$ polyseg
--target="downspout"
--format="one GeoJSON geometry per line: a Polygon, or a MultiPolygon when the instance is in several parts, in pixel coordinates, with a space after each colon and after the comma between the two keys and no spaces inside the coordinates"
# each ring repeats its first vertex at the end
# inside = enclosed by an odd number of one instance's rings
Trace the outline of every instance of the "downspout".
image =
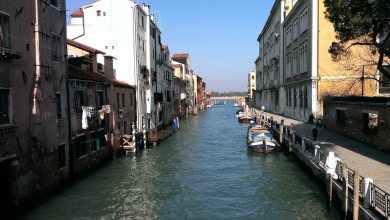
{"type": "Polygon", "coordinates": [[[34,1],[35,11],[34,32],[35,42],[35,77],[33,93],[33,104],[32,113],[36,118],[37,111],[38,113],[37,107],[38,97],[38,91],[40,76],[40,41],[39,24],[40,26],[39,19],[39,5],[38,1],[40,0],[36,0],[34,1]]]}
{"type": "Polygon", "coordinates": [[[82,11],[82,19],[83,31],[81,35],[77,36],[71,40],[75,40],[79,38],[84,36],[85,34],[85,21],[84,12],[82,8],[79,9],[82,11]]]}
{"type": "MultiPolygon", "coordinates": [[[[68,129],[68,151],[69,155],[68,156],[69,170],[69,174],[71,178],[73,177],[74,173],[74,163],[73,158],[74,160],[73,152],[74,154],[73,148],[74,146],[72,142],[72,132],[71,115],[70,94],[70,85],[68,69],[67,45],[67,38],[65,37],[64,39],[66,43],[65,42],[65,47],[64,52],[65,52],[64,56],[65,62],[65,72],[66,92],[67,115],[68,129]]],[[[64,13],[66,10],[66,4],[64,0],[63,9],[64,7],[64,13]]],[[[63,16],[64,20],[64,25],[66,25],[66,16],[63,16]]],[[[65,35],[63,36],[67,36],[67,31],[65,27],[65,35]]]]}
{"type": "MultiPolygon", "coordinates": [[[[142,117],[137,118],[139,117],[141,113],[140,108],[141,105],[137,104],[140,102],[139,86],[139,82],[138,75],[137,62],[135,62],[134,63],[134,72],[135,90],[135,94],[136,98],[135,102],[137,103],[136,108],[136,127],[140,130],[142,127],[141,121],[140,121],[142,117]]],[[[137,38],[137,32],[136,27],[137,23],[136,19],[137,19],[136,13],[136,9],[137,5],[134,5],[133,10],[133,43],[134,57],[134,61],[136,61],[137,58],[138,60],[137,47],[137,42],[136,44],[137,38]]]]}
{"type": "Polygon", "coordinates": [[[318,18],[318,0],[313,0],[312,3],[312,17],[311,22],[312,20],[311,33],[312,39],[311,64],[311,77],[312,97],[311,95],[312,103],[312,112],[315,116],[317,112],[318,112],[317,103],[319,99],[318,94],[319,93],[318,84],[319,77],[318,76],[318,27],[319,23],[318,18]]]}

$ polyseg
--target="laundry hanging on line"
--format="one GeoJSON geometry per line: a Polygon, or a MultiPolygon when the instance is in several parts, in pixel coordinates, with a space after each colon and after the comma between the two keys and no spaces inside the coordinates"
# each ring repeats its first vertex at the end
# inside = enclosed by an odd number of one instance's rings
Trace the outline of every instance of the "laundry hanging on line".
{"type": "Polygon", "coordinates": [[[101,110],[95,110],[95,107],[86,106],[82,106],[82,116],[81,121],[82,125],[82,129],[87,129],[88,127],[88,119],[91,121],[95,121],[96,117],[99,119],[99,123],[101,123],[101,120],[104,120],[104,115],[105,113],[109,113],[111,112],[110,107],[109,105],[103,105],[101,110]]]}

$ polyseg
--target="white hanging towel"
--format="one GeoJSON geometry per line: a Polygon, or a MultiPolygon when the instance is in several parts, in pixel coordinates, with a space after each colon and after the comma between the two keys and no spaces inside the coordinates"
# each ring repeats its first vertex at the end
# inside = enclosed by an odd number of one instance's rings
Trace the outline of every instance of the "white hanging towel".
{"type": "Polygon", "coordinates": [[[87,114],[87,110],[84,108],[82,108],[82,120],[81,118],[82,122],[82,129],[87,129],[88,127],[87,114]]]}

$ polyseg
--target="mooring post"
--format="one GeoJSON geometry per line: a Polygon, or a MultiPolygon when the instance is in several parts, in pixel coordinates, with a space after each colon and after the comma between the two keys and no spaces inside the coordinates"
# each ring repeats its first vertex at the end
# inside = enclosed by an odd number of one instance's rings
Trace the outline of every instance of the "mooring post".
{"type": "Polygon", "coordinates": [[[280,134],[280,144],[284,143],[283,142],[283,138],[284,128],[284,119],[282,119],[280,125],[280,130],[279,128],[280,134]]]}
{"type": "Polygon", "coordinates": [[[348,192],[349,194],[348,187],[348,170],[346,164],[343,164],[343,169],[342,167],[343,173],[342,171],[343,179],[343,193],[344,197],[343,206],[343,211],[346,219],[348,212],[348,192]]]}
{"type": "Polygon", "coordinates": [[[132,122],[132,143],[134,147],[134,151],[135,151],[137,150],[136,137],[135,124],[136,123],[132,122]]]}
{"type": "Polygon", "coordinates": [[[328,179],[328,191],[327,189],[328,193],[328,202],[329,202],[328,204],[330,208],[332,204],[333,186],[333,174],[331,173],[327,173],[328,179]]]}
{"type": "Polygon", "coordinates": [[[359,172],[360,174],[359,170],[355,170],[354,173],[354,180],[353,197],[353,220],[358,220],[359,212],[359,172]]]}
{"type": "Polygon", "coordinates": [[[314,151],[315,159],[315,163],[318,164],[320,163],[320,146],[319,145],[315,145],[315,153],[314,151]]]}
{"type": "Polygon", "coordinates": [[[364,206],[365,208],[369,208],[369,207],[371,203],[371,187],[373,183],[373,179],[369,178],[365,178],[364,181],[364,189],[363,193],[364,199],[364,206]]]}
{"type": "MultiPolygon", "coordinates": [[[[292,139],[292,143],[291,146],[294,147],[296,141],[296,137],[295,130],[294,131],[293,126],[291,126],[292,139]]],[[[290,149],[290,154],[292,151],[292,149],[290,149]]]]}

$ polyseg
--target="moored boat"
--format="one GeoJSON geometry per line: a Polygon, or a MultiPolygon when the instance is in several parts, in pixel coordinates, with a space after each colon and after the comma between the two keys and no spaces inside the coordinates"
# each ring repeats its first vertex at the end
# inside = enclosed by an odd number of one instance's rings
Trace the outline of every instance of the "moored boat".
{"type": "Polygon", "coordinates": [[[262,126],[258,125],[254,125],[248,127],[247,141],[248,149],[259,153],[269,153],[273,151],[277,145],[277,144],[271,132],[266,128],[262,126]]]}
{"type": "Polygon", "coordinates": [[[251,114],[243,112],[239,112],[238,116],[238,120],[242,123],[249,123],[254,120],[254,118],[251,114]]]}

